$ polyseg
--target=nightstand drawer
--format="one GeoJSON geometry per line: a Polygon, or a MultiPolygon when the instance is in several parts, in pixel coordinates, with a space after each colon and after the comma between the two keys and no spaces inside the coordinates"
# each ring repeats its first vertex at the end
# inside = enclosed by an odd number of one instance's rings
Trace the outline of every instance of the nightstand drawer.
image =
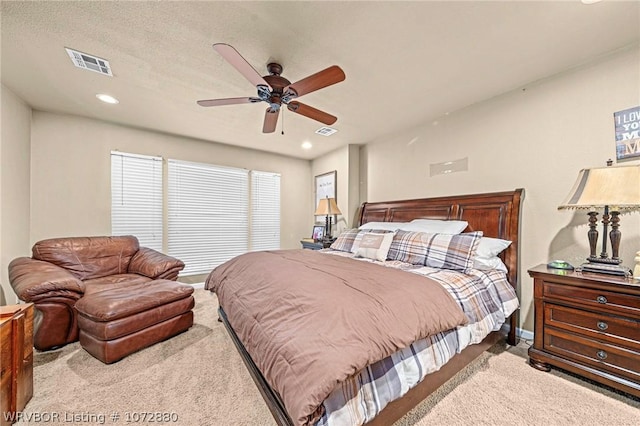
{"type": "Polygon", "coordinates": [[[577,287],[563,284],[550,283],[545,281],[543,288],[543,297],[566,301],[571,304],[589,308],[606,310],[610,312],[615,311],[623,315],[640,319],[640,297],[632,295],[581,287],[577,287]]]}
{"type": "Polygon", "coordinates": [[[544,345],[544,350],[557,354],[565,358],[572,359],[577,362],[593,366],[595,368],[608,371],[616,375],[625,377],[637,383],[640,383],[640,352],[618,347],[614,345],[608,344],[550,328],[545,328],[544,345]]]}
{"type": "Polygon", "coordinates": [[[563,329],[575,333],[583,335],[589,338],[604,340],[616,345],[623,346],[640,352],[640,321],[628,318],[610,315],[602,313],[580,310],[564,306],[547,303],[545,304],[544,321],[545,325],[563,329]]]}

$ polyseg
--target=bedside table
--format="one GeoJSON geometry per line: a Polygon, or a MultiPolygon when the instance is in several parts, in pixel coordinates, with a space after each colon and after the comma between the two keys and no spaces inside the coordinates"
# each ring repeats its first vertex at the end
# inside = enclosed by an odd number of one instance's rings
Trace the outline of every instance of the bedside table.
{"type": "Polygon", "coordinates": [[[331,244],[335,241],[335,239],[333,240],[318,241],[316,242],[308,240],[301,240],[300,242],[302,246],[303,249],[319,250],[325,248],[329,248],[331,244]]]}
{"type": "Polygon", "coordinates": [[[558,367],[636,396],[640,397],[640,281],[611,275],[549,269],[543,264],[528,271],[534,282],[535,327],[534,344],[529,350],[530,365],[538,370],[549,371],[551,366],[558,367]]]}
{"type": "Polygon", "coordinates": [[[5,415],[15,415],[21,413],[33,394],[33,332],[34,306],[32,302],[27,304],[0,306],[0,337],[2,350],[0,356],[1,384],[0,388],[1,392],[0,404],[2,415],[0,419],[0,426],[13,424],[5,415]]]}

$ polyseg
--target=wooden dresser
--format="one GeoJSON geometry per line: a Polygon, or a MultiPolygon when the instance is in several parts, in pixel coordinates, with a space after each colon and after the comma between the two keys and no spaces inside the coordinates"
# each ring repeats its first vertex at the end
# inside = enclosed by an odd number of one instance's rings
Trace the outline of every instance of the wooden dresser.
{"type": "Polygon", "coordinates": [[[1,392],[0,403],[0,425],[11,425],[10,416],[4,413],[14,413],[22,411],[33,394],[33,322],[34,308],[32,303],[13,305],[0,307],[0,337],[1,341],[0,360],[0,388],[1,392]]]}
{"type": "Polygon", "coordinates": [[[540,370],[548,371],[553,365],[636,396],[640,397],[640,281],[611,275],[547,269],[546,265],[540,265],[528,271],[534,280],[535,325],[534,344],[529,350],[530,365],[540,370]]]}

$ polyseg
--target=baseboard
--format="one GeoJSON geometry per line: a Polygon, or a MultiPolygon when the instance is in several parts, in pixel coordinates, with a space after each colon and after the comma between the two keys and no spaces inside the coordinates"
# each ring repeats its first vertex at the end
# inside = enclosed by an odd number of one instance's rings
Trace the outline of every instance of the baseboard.
{"type": "MultiPolygon", "coordinates": [[[[527,330],[522,329],[518,327],[517,329],[516,327],[516,333],[517,337],[523,340],[533,341],[534,333],[527,330]]],[[[509,322],[507,321],[502,325],[501,330],[502,332],[507,333],[509,330],[509,322]]]]}
{"type": "Polygon", "coordinates": [[[519,328],[516,329],[516,333],[521,339],[528,340],[533,340],[534,336],[533,332],[519,328]]]}

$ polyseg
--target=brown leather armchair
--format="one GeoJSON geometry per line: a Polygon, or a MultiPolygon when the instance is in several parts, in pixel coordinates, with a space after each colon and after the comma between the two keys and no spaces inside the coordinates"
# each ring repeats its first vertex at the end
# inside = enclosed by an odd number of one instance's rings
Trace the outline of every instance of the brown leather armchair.
{"type": "Polygon", "coordinates": [[[36,310],[34,345],[39,350],[53,349],[78,340],[77,312],[74,308],[76,302],[86,294],[117,288],[123,288],[133,284],[161,279],[175,280],[185,265],[182,261],[145,247],[140,247],[137,238],[133,236],[121,236],[115,237],[99,236],[97,237],[78,237],[49,239],[37,242],[32,249],[32,257],[21,257],[13,260],[9,265],[9,280],[15,292],[22,301],[34,303],[36,310]]]}

